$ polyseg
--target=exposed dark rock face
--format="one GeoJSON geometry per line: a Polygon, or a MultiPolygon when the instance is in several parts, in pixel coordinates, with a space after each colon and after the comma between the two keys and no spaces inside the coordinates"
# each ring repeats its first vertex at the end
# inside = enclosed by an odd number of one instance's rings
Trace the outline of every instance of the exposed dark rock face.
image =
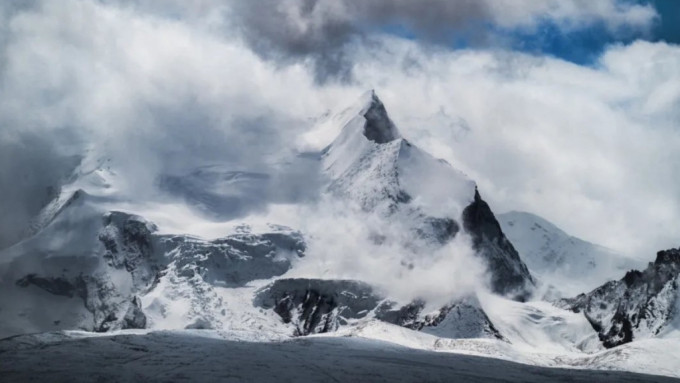
{"type": "Polygon", "coordinates": [[[491,274],[491,287],[495,292],[513,297],[520,300],[524,299],[530,294],[530,290],[534,283],[533,279],[527,267],[520,258],[518,253],[502,231],[501,227],[487,203],[483,201],[478,191],[476,191],[473,203],[463,210],[463,227],[471,236],[473,240],[473,245],[478,254],[486,260],[491,274]]]}
{"type": "Polygon", "coordinates": [[[560,300],[556,305],[578,312],[582,312],[597,332],[604,346],[609,348],[630,342],[637,337],[652,336],[658,334],[674,315],[676,306],[680,272],[680,249],[671,249],[658,252],[655,262],[650,263],[644,271],[630,270],[620,281],[611,281],[586,294],[581,294],[574,298],[560,300]]]}
{"type": "Polygon", "coordinates": [[[394,124],[389,117],[383,104],[372,90],[370,94],[371,98],[370,106],[363,115],[366,120],[364,127],[364,135],[370,140],[380,144],[386,143],[394,140],[400,137],[398,132],[394,124]]]}
{"type": "Polygon", "coordinates": [[[424,315],[422,312],[426,303],[422,301],[416,301],[396,309],[383,305],[376,310],[376,318],[394,324],[446,338],[460,339],[465,338],[493,338],[501,340],[505,339],[495,327],[479,304],[478,300],[471,298],[466,298],[443,307],[435,312],[424,315]]]}
{"type": "Polygon", "coordinates": [[[23,288],[33,285],[50,293],[71,298],[76,297],[82,299],[84,305],[93,315],[92,331],[105,332],[111,330],[131,328],[146,328],[146,317],[141,309],[141,302],[138,297],[126,298],[112,281],[109,275],[100,273],[91,276],[85,275],[80,275],[72,279],[61,277],[41,277],[34,274],[30,274],[15,283],[23,288]]]}
{"type": "Polygon", "coordinates": [[[416,330],[420,330],[423,326],[421,318],[421,313],[426,303],[420,299],[400,307],[395,307],[391,302],[386,302],[376,309],[376,317],[381,320],[390,323],[400,326],[416,330]]]}
{"type": "Polygon", "coordinates": [[[140,298],[135,296],[132,301],[123,319],[123,329],[141,329],[146,328],[147,320],[146,316],[143,312],[141,308],[141,302],[140,298]]]}
{"type": "Polygon", "coordinates": [[[141,309],[141,301],[138,297],[134,297],[129,302],[125,302],[120,306],[127,307],[126,311],[121,311],[119,312],[111,310],[99,326],[95,327],[95,332],[105,332],[120,329],[141,329],[146,328],[147,320],[146,316],[141,309]]]}
{"type": "Polygon", "coordinates": [[[258,293],[254,301],[254,305],[274,310],[282,319],[286,323],[292,323],[295,327],[295,335],[304,335],[334,331],[341,325],[347,324],[349,320],[363,318],[378,306],[381,298],[375,294],[370,286],[361,282],[346,280],[290,279],[279,279],[258,293]]]}
{"type": "Polygon", "coordinates": [[[464,299],[445,306],[435,313],[424,314],[425,302],[418,300],[401,307],[394,302],[387,300],[365,283],[348,280],[280,279],[258,292],[253,304],[266,309],[271,309],[279,315],[284,323],[291,323],[294,327],[294,335],[298,336],[335,331],[341,326],[362,318],[371,317],[400,326],[449,338],[467,338],[480,337],[504,339],[496,329],[475,299],[464,299]]]}
{"type": "Polygon", "coordinates": [[[113,211],[104,215],[104,227],[100,230],[98,238],[103,245],[105,250],[103,256],[109,266],[118,269],[124,269],[131,274],[135,289],[142,291],[151,286],[157,275],[164,266],[164,260],[154,251],[154,233],[157,229],[154,225],[140,217],[121,212],[113,211]]]}

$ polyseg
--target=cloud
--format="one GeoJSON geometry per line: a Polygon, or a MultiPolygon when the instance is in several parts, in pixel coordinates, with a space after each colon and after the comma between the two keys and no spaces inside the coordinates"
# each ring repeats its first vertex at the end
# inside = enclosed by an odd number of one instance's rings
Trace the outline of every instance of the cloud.
{"type": "MultiPolygon", "coordinates": [[[[30,7],[13,9],[5,14],[8,22],[3,30],[1,51],[4,58],[0,73],[0,150],[4,159],[0,164],[0,198],[3,204],[1,248],[11,243],[26,229],[29,219],[45,203],[47,187],[56,192],[78,162],[72,158],[90,153],[95,156],[113,159],[129,194],[141,198],[157,191],[155,185],[158,175],[181,174],[201,165],[223,162],[235,170],[269,172],[291,152],[292,142],[305,125],[308,110],[319,103],[291,97],[299,87],[311,88],[312,81],[304,70],[295,66],[277,69],[237,43],[226,42],[208,32],[195,29],[186,23],[137,12],[133,7],[108,6],[86,1],[68,1],[58,4],[46,1],[30,7]]],[[[276,190],[295,190],[283,177],[274,177],[276,190]]]]}
{"type": "Polygon", "coordinates": [[[394,217],[385,217],[380,214],[349,208],[347,201],[341,201],[326,195],[315,204],[287,209],[276,209],[265,216],[290,224],[306,233],[307,249],[305,257],[299,260],[285,277],[297,278],[352,279],[369,283],[388,297],[404,304],[420,299],[424,300],[435,310],[452,301],[482,291],[489,291],[489,280],[486,267],[481,259],[475,255],[471,245],[471,237],[461,232],[450,242],[439,248],[427,247],[428,251],[414,252],[412,245],[420,241],[394,217]],[[381,237],[377,244],[376,237],[381,237]]]}
{"type": "MultiPolygon", "coordinates": [[[[474,177],[495,211],[526,210],[542,215],[574,235],[649,259],[651,251],[677,245],[674,229],[680,225],[678,168],[679,56],[677,45],[642,43],[610,47],[593,67],[584,67],[547,57],[500,50],[465,49],[453,51],[369,29],[376,25],[405,24],[432,42],[445,37],[437,25],[453,19],[452,28],[463,27],[471,20],[491,19],[500,25],[528,28],[547,16],[568,28],[580,27],[577,20],[610,20],[612,30],[624,25],[645,26],[654,15],[650,7],[609,2],[587,2],[578,7],[562,2],[521,2],[510,10],[487,2],[453,3],[457,8],[443,9],[445,2],[432,1],[426,9],[414,9],[405,2],[309,2],[308,8],[298,1],[270,3],[259,15],[244,2],[228,7],[210,2],[171,2],[165,9],[155,2],[100,2],[71,0],[58,3],[47,1],[16,8],[3,3],[0,58],[0,197],[7,212],[0,221],[0,232],[9,233],[0,247],[12,240],[46,198],[48,187],[59,185],[85,151],[114,158],[134,195],[157,193],[155,179],[162,173],[183,174],[198,166],[221,162],[231,169],[273,173],[272,190],[255,206],[257,211],[265,210],[270,198],[279,201],[311,198],[305,189],[313,170],[282,172],[314,116],[348,104],[367,89],[375,88],[405,136],[474,177]],[[354,82],[318,82],[320,76],[350,76],[354,82]],[[277,15],[282,18],[271,29],[262,23],[277,15]]],[[[322,144],[332,140],[331,133],[315,142],[322,144]]]]}
{"type": "Polygon", "coordinates": [[[564,30],[581,29],[596,23],[603,23],[611,33],[619,33],[624,28],[637,28],[645,30],[651,27],[658,17],[656,10],[649,4],[640,4],[624,1],[598,0],[594,1],[580,0],[567,2],[555,0],[537,2],[529,0],[514,1],[510,0],[488,1],[493,21],[504,28],[534,28],[543,21],[550,20],[564,30]]]}
{"type": "Polygon", "coordinates": [[[233,1],[229,11],[231,24],[259,55],[277,62],[311,61],[318,81],[331,79],[350,80],[356,42],[378,44],[381,40],[373,37],[395,28],[424,42],[447,45],[464,44],[475,46],[497,46],[507,42],[511,29],[532,30],[545,22],[551,22],[565,32],[582,29],[601,22],[611,34],[616,34],[623,30],[648,30],[658,15],[652,6],[609,0],[566,2],[557,0],[549,1],[516,1],[426,0],[422,1],[396,0],[363,1],[343,0],[260,0],[256,1],[233,1]]]}

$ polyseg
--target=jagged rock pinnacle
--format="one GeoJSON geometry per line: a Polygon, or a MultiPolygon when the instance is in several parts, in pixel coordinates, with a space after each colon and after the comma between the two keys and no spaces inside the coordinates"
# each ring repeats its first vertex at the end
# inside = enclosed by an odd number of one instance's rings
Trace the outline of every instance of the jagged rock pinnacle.
{"type": "Polygon", "coordinates": [[[363,115],[366,120],[366,124],[364,126],[364,135],[370,140],[380,144],[392,141],[401,137],[396,127],[389,117],[383,104],[376,94],[374,90],[371,90],[365,94],[366,104],[363,115]]]}

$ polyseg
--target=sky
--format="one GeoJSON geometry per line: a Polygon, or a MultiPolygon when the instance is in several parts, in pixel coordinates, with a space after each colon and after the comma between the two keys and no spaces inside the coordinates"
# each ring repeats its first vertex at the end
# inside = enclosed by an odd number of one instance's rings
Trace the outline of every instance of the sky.
{"type": "MultiPolygon", "coordinates": [[[[541,215],[571,234],[649,261],[657,250],[678,246],[680,200],[680,9],[677,1],[574,0],[421,1],[283,0],[194,0],[61,0],[4,1],[0,6],[0,237],[0,248],[20,239],[31,219],[67,179],[83,155],[114,157],[137,194],[152,193],[159,175],[181,173],[192,166],[217,163],[248,171],[271,171],[294,151],[309,150],[308,133],[323,113],[340,110],[369,89],[375,89],[404,136],[470,175],[496,213],[519,209],[541,215]]],[[[296,188],[282,181],[274,187],[290,191],[284,200],[303,191],[308,179],[294,173],[296,188]]],[[[333,140],[332,132],[313,143],[320,146],[333,140]]]]}

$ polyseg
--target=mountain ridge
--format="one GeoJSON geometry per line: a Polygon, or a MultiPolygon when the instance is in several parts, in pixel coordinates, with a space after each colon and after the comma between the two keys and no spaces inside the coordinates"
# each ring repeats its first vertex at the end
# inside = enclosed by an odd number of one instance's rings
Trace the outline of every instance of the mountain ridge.
{"type": "Polygon", "coordinates": [[[529,268],[542,284],[547,285],[552,289],[563,296],[575,295],[584,291],[592,289],[600,285],[605,281],[618,278],[621,274],[630,269],[642,266],[642,262],[636,261],[605,247],[582,240],[565,232],[554,224],[543,218],[532,213],[517,211],[513,211],[497,215],[503,230],[518,251],[529,268]]]}

